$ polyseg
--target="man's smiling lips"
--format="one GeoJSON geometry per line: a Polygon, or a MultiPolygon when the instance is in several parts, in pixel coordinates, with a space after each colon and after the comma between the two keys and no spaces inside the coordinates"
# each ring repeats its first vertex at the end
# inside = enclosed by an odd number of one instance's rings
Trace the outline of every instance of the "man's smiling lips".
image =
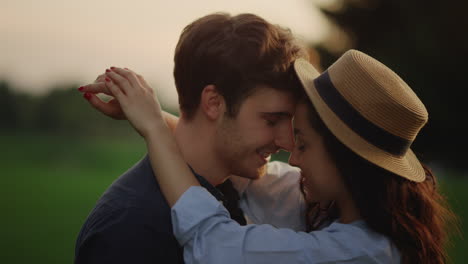
{"type": "Polygon", "coordinates": [[[269,159],[271,155],[277,153],[278,151],[279,150],[269,151],[265,151],[267,150],[259,151],[261,150],[257,151],[257,153],[260,158],[262,162],[262,165],[268,162],[269,159]]]}

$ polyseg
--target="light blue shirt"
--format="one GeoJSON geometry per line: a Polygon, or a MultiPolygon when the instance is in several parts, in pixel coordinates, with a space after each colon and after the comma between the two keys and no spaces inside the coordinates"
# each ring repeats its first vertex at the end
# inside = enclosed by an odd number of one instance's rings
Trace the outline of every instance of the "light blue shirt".
{"type": "Polygon", "coordinates": [[[335,222],[321,230],[306,233],[284,228],[276,228],[270,225],[253,225],[241,226],[229,217],[228,211],[207,191],[202,187],[190,187],[171,209],[174,235],[184,248],[184,259],[186,263],[202,263],[206,264],[233,263],[266,263],[270,264],[279,263],[400,263],[400,254],[388,238],[369,229],[363,221],[357,221],[350,224],[343,224],[335,222]]]}

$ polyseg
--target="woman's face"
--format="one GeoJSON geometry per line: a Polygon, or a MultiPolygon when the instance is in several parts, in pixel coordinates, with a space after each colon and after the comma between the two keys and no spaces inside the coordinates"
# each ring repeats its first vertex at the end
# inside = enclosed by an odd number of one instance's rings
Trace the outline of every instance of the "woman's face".
{"type": "Polygon", "coordinates": [[[336,166],[327,151],[324,144],[323,139],[310,124],[307,105],[303,103],[299,103],[296,108],[294,120],[295,146],[293,151],[290,156],[289,163],[300,168],[302,172],[302,182],[306,200],[309,202],[314,202],[336,200],[343,194],[344,186],[336,166]]]}

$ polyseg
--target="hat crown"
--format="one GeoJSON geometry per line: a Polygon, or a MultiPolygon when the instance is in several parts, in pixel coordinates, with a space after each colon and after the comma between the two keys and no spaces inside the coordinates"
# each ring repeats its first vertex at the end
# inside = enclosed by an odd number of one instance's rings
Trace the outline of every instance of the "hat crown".
{"type": "Polygon", "coordinates": [[[367,120],[386,131],[394,135],[410,141],[414,140],[420,130],[428,120],[428,113],[424,105],[408,85],[393,71],[375,59],[361,52],[354,50],[348,51],[331,66],[327,69],[331,81],[337,90],[349,104],[367,120]]]}

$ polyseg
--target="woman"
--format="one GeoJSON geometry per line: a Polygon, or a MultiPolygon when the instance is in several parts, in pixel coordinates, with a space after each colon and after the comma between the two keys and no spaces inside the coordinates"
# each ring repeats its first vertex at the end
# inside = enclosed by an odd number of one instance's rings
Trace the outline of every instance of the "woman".
{"type": "MultiPolygon", "coordinates": [[[[310,64],[303,60],[296,61],[294,67],[306,94],[297,107],[294,122],[296,145],[289,161],[291,165],[299,167],[302,172],[301,184],[305,199],[310,204],[309,224],[311,231],[307,233],[261,225],[240,226],[230,218],[226,210],[205,190],[201,188],[182,158],[162,115],[159,104],[154,98],[150,89],[140,84],[134,75],[118,68],[106,74],[112,81],[105,83],[121,105],[127,117],[137,131],[145,138],[155,174],[165,196],[172,208],[174,232],[180,244],[184,246],[184,258],[187,263],[443,263],[447,260],[444,248],[446,237],[445,226],[453,214],[447,208],[436,187],[435,179],[430,170],[420,163],[409,147],[429,117],[423,104],[405,82],[383,64],[360,52],[352,50],[346,53],[326,71],[319,75],[310,64]],[[323,217],[322,201],[335,201],[323,217]],[[128,75],[130,85],[117,85],[117,79],[128,75]]],[[[282,163],[283,171],[292,171],[292,167],[282,163]]]]}

